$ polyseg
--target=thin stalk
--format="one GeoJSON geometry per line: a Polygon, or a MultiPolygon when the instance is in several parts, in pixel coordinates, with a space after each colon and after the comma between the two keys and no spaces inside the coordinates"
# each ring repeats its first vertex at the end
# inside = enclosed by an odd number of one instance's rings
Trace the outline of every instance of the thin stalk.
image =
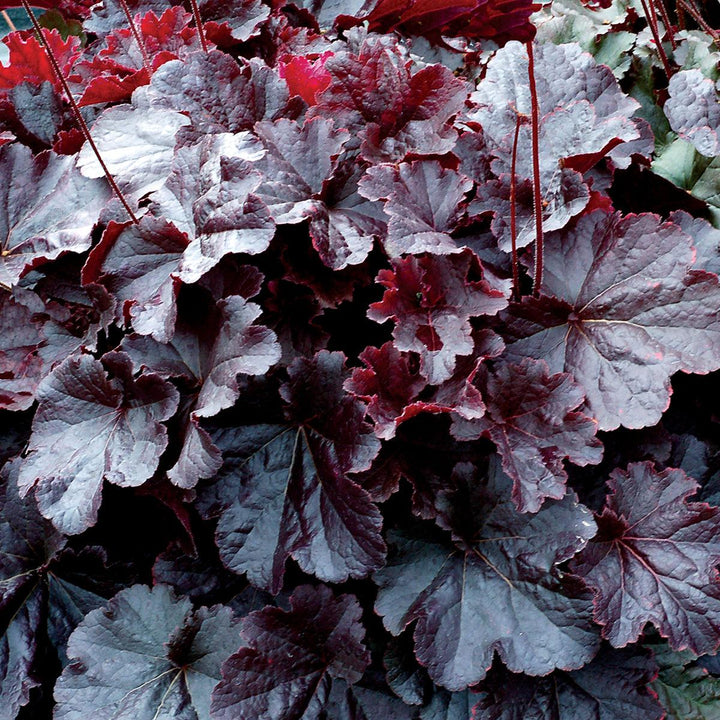
{"type": "Polygon", "coordinates": [[[665,0],[656,0],[658,6],[661,14],[663,23],[665,27],[667,36],[674,52],[677,48],[677,44],[675,38],[674,31],[665,4],[665,0]]]}
{"type": "Polygon", "coordinates": [[[691,2],[686,2],[686,0],[678,0],[678,7],[683,10],[692,17],[695,22],[700,26],[702,30],[711,36],[716,44],[720,47],[720,33],[714,29],[706,22],[695,4],[691,2]]]}
{"type": "Polygon", "coordinates": [[[539,106],[535,75],[533,48],[532,41],[527,41],[526,45],[528,56],[528,65],[529,85],[531,100],[531,123],[532,145],[533,177],[533,201],[536,230],[535,272],[533,292],[534,296],[538,297],[542,283],[544,239],[543,235],[542,200],[540,181],[539,152],[539,106]]]}
{"type": "Polygon", "coordinates": [[[8,27],[11,32],[17,31],[17,29],[9,15],[6,10],[2,10],[1,14],[8,27]]]}
{"type": "Polygon", "coordinates": [[[203,25],[198,5],[196,0],[190,0],[190,2],[195,22],[198,32],[202,48],[204,52],[208,52],[208,47],[203,25]]]}
{"type": "Polygon", "coordinates": [[[672,71],[666,54],[661,41],[659,34],[657,22],[657,18],[652,1],[649,8],[646,0],[641,0],[642,5],[646,19],[650,28],[655,42],[666,74],[669,79],[672,75],[672,71]]]}
{"type": "Polygon", "coordinates": [[[90,134],[89,129],[72,94],[51,47],[46,41],[36,16],[27,0],[21,0],[23,6],[31,21],[40,41],[44,48],[51,66],[68,99],[76,119],[85,138],[92,149],[111,187],[134,223],[139,222],[107,167],[95,143],[90,134]]]}
{"type": "Polygon", "coordinates": [[[520,301],[519,270],[519,265],[517,251],[517,228],[516,195],[516,168],[517,152],[519,133],[521,122],[521,116],[518,112],[517,117],[512,150],[510,188],[510,223],[512,254],[513,294],[514,301],[520,301]]]}
{"type": "Polygon", "coordinates": [[[145,47],[140,34],[127,4],[126,0],[119,0],[120,4],[128,22],[132,34],[141,54],[143,65],[150,76],[152,73],[152,67],[145,47]]]}

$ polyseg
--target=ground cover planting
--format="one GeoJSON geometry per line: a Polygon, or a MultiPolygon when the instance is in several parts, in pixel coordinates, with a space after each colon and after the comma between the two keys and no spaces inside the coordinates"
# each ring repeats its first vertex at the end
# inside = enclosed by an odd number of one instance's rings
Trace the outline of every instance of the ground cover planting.
{"type": "Polygon", "coordinates": [[[720,717],[720,279],[720,12],[709,4],[663,0],[189,0],[18,1],[0,3],[10,24],[0,76],[0,720],[711,720],[720,717]]]}

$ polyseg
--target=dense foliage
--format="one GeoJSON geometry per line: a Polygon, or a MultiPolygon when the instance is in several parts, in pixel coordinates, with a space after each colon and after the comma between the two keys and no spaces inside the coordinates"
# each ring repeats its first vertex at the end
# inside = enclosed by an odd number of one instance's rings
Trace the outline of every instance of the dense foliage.
{"type": "Polygon", "coordinates": [[[531,720],[700,720],[720,717],[720,417],[717,404],[720,354],[720,44],[717,13],[690,0],[554,1],[541,7],[526,0],[283,0],[66,0],[35,3],[41,28],[10,32],[0,84],[0,720],[531,720]]]}

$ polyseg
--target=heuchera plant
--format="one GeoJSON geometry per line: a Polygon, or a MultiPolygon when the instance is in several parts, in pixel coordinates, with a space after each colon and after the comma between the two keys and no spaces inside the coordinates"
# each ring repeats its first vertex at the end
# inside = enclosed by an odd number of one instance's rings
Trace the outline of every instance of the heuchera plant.
{"type": "Polygon", "coordinates": [[[720,359],[720,40],[717,11],[688,0],[551,0],[223,0],[0,2],[0,9],[24,7],[33,27],[6,35],[7,59],[0,76],[0,720],[678,720],[718,718],[720,708],[720,422],[717,402],[720,359]]]}

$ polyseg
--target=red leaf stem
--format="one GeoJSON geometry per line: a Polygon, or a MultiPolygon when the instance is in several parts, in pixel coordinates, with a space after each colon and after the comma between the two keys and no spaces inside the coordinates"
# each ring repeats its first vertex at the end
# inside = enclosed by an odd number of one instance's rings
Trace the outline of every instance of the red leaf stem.
{"type": "Polygon", "coordinates": [[[198,5],[196,0],[190,0],[190,2],[195,22],[203,51],[207,53],[208,51],[208,47],[205,33],[198,5]]]}
{"type": "Polygon", "coordinates": [[[661,60],[667,77],[670,78],[673,74],[666,54],[662,44],[658,29],[657,21],[657,17],[652,1],[648,4],[647,0],[641,0],[643,10],[652,33],[661,60]]]}
{"type": "Polygon", "coordinates": [[[528,41],[526,45],[528,56],[529,87],[531,98],[531,119],[533,174],[533,201],[536,229],[536,254],[534,288],[533,294],[537,297],[542,283],[543,261],[543,236],[542,199],[540,183],[539,150],[539,107],[537,90],[535,78],[534,58],[532,45],[532,41],[528,41]]]}
{"type": "Polygon", "coordinates": [[[521,116],[518,112],[517,117],[513,143],[511,165],[510,192],[510,228],[511,234],[512,256],[513,288],[513,298],[516,302],[520,300],[519,273],[519,268],[517,252],[516,199],[516,170],[517,150],[520,126],[521,126],[521,116]]]}
{"type": "Polygon", "coordinates": [[[677,49],[677,44],[675,39],[673,27],[668,14],[665,4],[665,0],[656,0],[659,8],[666,31],[667,36],[671,44],[673,51],[677,49]]]}
{"type": "Polygon", "coordinates": [[[31,21],[41,43],[45,49],[53,71],[64,90],[76,119],[85,138],[96,156],[111,187],[134,223],[139,222],[107,167],[91,135],[88,127],[72,94],[51,47],[46,41],[36,16],[27,0],[21,0],[24,8],[31,21]]]}
{"type": "Polygon", "coordinates": [[[142,57],[143,65],[150,76],[152,73],[152,69],[146,49],[128,6],[126,0],[118,0],[128,21],[129,27],[139,49],[142,57]]]}

